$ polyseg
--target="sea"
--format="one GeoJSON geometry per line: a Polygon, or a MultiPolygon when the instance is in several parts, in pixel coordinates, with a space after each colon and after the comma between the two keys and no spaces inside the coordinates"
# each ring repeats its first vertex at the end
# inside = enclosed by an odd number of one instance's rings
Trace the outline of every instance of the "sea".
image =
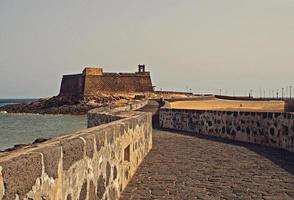
{"type": "MultiPolygon", "coordinates": [[[[36,139],[41,137],[44,138],[49,138],[63,135],[77,131],[86,128],[86,115],[51,115],[29,114],[20,114],[0,113],[0,150],[4,150],[18,144],[27,144],[31,143],[36,139]]],[[[5,101],[0,99],[0,106],[2,106],[13,103],[22,102],[17,100],[5,101]]]]}

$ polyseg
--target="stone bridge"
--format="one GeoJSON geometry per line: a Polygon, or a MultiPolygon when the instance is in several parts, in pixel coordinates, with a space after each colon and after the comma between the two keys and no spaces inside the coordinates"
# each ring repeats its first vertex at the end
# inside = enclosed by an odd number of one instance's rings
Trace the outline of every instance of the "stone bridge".
{"type": "MultiPolygon", "coordinates": [[[[280,200],[294,199],[294,154],[288,151],[254,144],[223,139],[216,137],[204,135],[192,136],[186,132],[180,131],[173,132],[153,129],[153,147],[120,197],[122,200],[137,199],[170,199],[181,200],[204,199],[263,199],[267,200],[282,199],[280,200]]],[[[146,107],[140,110],[154,111],[155,104],[146,107]]]]}

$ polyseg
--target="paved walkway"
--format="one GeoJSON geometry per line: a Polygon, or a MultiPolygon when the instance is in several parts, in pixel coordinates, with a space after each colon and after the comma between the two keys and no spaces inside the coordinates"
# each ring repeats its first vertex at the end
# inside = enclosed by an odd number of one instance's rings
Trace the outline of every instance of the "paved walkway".
{"type": "Polygon", "coordinates": [[[238,143],[231,143],[224,140],[205,137],[200,138],[163,131],[154,130],[153,135],[153,148],[141,165],[133,178],[123,193],[121,198],[122,200],[137,199],[173,199],[182,200],[205,199],[280,199],[282,200],[294,199],[294,154],[287,152],[250,144],[238,143]]]}

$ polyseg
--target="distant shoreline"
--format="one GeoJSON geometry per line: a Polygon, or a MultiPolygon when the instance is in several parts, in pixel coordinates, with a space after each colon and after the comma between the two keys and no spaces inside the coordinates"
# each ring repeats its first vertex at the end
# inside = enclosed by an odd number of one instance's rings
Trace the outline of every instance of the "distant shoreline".
{"type": "Polygon", "coordinates": [[[0,98],[0,103],[26,103],[31,102],[35,100],[37,100],[37,98],[0,98]]]}
{"type": "Polygon", "coordinates": [[[6,105],[0,106],[0,112],[4,111],[8,113],[24,113],[47,114],[56,114],[79,115],[85,115],[90,110],[94,108],[102,107],[107,106],[118,104],[124,104],[128,103],[130,99],[126,97],[118,96],[107,96],[97,97],[89,99],[85,98],[81,99],[64,96],[55,96],[50,98],[30,99],[0,99],[0,105],[8,103],[10,104],[6,105]]]}

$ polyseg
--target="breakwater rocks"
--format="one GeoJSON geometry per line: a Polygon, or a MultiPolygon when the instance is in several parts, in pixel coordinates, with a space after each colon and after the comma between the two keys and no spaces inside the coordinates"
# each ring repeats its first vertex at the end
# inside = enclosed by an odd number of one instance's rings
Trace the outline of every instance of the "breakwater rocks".
{"type": "Polygon", "coordinates": [[[131,99],[127,97],[119,96],[106,96],[86,98],[79,99],[81,98],[73,98],[61,96],[53,96],[55,97],[39,99],[28,103],[23,103],[7,105],[0,108],[0,112],[17,113],[28,113],[51,114],[68,114],[81,115],[85,114],[90,110],[94,108],[103,107],[109,105],[124,104],[128,103],[131,99]]]}

